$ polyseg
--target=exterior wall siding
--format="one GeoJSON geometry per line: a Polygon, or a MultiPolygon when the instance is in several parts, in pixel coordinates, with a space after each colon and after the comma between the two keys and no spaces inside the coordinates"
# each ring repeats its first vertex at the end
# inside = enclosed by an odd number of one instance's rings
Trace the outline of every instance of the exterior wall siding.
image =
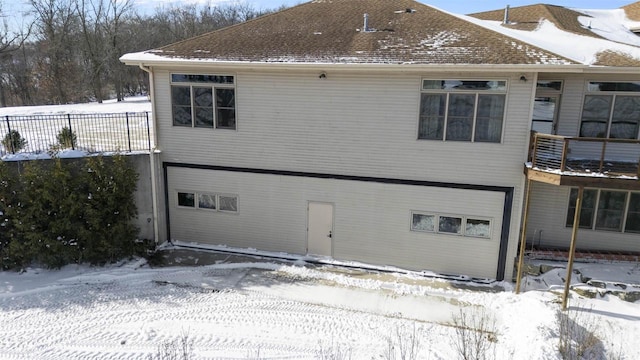
{"type": "Polygon", "coordinates": [[[510,186],[520,181],[528,137],[532,82],[518,82],[520,74],[475,76],[473,78],[508,79],[510,88],[502,144],[417,140],[421,78],[470,78],[461,74],[376,75],[327,74],[327,78],[320,81],[316,72],[293,74],[286,73],[274,74],[236,73],[237,131],[230,130],[172,127],[169,79],[170,71],[156,70],[154,75],[156,83],[157,115],[159,142],[164,161],[285,170],[429,180],[467,183],[465,177],[472,177],[475,183],[510,186]]]}
{"type": "MultiPolygon", "coordinates": [[[[568,248],[571,240],[571,228],[565,226],[568,208],[570,188],[533,182],[527,232],[527,241],[536,245],[568,248]]],[[[593,75],[573,74],[559,75],[555,74],[545,78],[552,80],[563,80],[564,85],[560,107],[558,123],[558,135],[577,137],[579,133],[583,102],[586,91],[586,85],[588,81],[639,81],[640,77],[631,80],[628,75],[593,75]]],[[[584,229],[578,230],[577,248],[582,249],[627,251],[640,252],[640,235],[636,234],[584,229]]],[[[613,159],[620,160],[629,155],[628,147],[610,144],[607,148],[607,159],[613,159]]],[[[601,153],[600,149],[595,149],[585,146],[575,146],[572,150],[572,155],[577,156],[600,158],[601,153]]]]}
{"type": "MultiPolygon", "coordinates": [[[[492,74],[437,73],[363,74],[328,72],[325,79],[318,79],[318,72],[280,72],[266,73],[217,71],[213,67],[210,71],[182,70],[173,72],[235,75],[237,130],[173,127],[171,117],[170,70],[154,68],[155,116],[162,161],[168,162],[333,174],[513,187],[514,195],[507,252],[506,277],[510,278],[517,247],[521,213],[523,180],[522,166],[526,156],[535,81],[524,82],[519,80],[522,73],[492,74]],[[417,140],[421,81],[423,79],[483,79],[508,80],[508,91],[502,144],[417,140]]],[[[460,206],[471,206],[464,197],[456,196],[448,201],[460,201],[460,206]]],[[[299,252],[298,248],[280,246],[272,250],[299,252]]],[[[355,247],[361,253],[367,254],[369,248],[355,247]]],[[[534,79],[536,74],[525,74],[527,78],[534,79]]],[[[356,250],[350,259],[359,259],[356,250]]],[[[497,255],[491,254],[491,261],[497,261],[497,255]]],[[[392,200],[386,208],[395,207],[392,200]]],[[[401,210],[402,216],[407,217],[406,210],[401,210]]],[[[354,228],[363,224],[353,224],[354,228]]]]}
{"type": "MultiPolygon", "coordinates": [[[[566,227],[566,222],[569,200],[570,187],[562,186],[557,186],[541,183],[533,182],[532,191],[530,198],[531,202],[527,230],[527,241],[531,244],[547,247],[555,247],[568,248],[571,240],[572,227],[566,227]]],[[[585,229],[579,229],[576,244],[579,249],[628,251],[633,252],[640,252],[640,235],[636,234],[585,229]]]]}
{"type": "Polygon", "coordinates": [[[200,243],[304,254],[307,250],[307,205],[310,200],[334,204],[333,258],[359,261],[381,265],[394,265],[416,270],[429,270],[445,273],[457,273],[488,278],[495,278],[502,223],[504,192],[455,189],[344,180],[328,179],[168,167],[169,193],[169,206],[171,217],[171,236],[174,240],[195,241],[200,243]],[[454,215],[464,215],[491,220],[491,239],[443,234],[410,231],[412,210],[454,215]],[[177,190],[238,194],[238,213],[223,213],[177,206],[177,190]]]}

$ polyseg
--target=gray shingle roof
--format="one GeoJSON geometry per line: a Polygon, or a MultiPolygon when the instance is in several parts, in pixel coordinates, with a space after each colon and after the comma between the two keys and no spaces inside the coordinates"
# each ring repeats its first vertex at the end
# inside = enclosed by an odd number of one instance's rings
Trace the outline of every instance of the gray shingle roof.
{"type": "Polygon", "coordinates": [[[162,57],[227,61],[317,63],[432,64],[489,64],[493,65],[544,64],[574,64],[574,62],[558,55],[483,27],[412,0],[315,0],[291,8],[160,48],[153,53],[162,57]],[[363,29],[363,16],[368,13],[369,30],[363,29]]]}

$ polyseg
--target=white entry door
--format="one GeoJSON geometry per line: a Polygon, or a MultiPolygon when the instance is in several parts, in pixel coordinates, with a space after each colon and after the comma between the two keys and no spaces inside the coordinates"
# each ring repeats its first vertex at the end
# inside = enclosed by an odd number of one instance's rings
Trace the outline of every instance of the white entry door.
{"type": "Polygon", "coordinates": [[[327,256],[332,256],[333,220],[333,204],[314,202],[308,202],[308,232],[307,237],[308,241],[307,252],[309,254],[327,256]]]}

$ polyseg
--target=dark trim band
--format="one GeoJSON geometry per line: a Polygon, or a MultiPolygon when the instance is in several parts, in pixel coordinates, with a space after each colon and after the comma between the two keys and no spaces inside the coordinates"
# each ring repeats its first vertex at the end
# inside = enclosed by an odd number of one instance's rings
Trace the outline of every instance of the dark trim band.
{"type": "Polygon", "coordinates": [[[497,192],[501,192],[505,194],[501,236],[496,274],[496,280],[504,280],[504,274],[505,270],[512,211],[514,188],[508,187],[472,184],[466,184],[447,182],[440,182],[391,178],[372,177],[348,175],[317,173],[267,169],[249,168],[209,165],[168,162],[163,162],[163,166],[165,197],[165,202],[167,234],[167,240],[171,242],[171,236],[169,216],[169,190],[167,169],[170,167],[222,171],[299,177],[353,181],[370,182],[390,184],[433,187],[497,192]]]}

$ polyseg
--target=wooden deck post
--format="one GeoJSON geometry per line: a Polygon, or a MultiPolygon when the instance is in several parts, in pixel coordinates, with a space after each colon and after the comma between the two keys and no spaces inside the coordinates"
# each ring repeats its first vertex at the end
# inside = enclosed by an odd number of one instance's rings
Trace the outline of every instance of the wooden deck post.
{"type": "Polygon", "coordinates": [[[569,145],[568,147],[569,139],[567,138],[566,137],[563,141],[562,153],[561,160],[560,171],[563,172],[565,171],[566,167],[566,163],[568,151],[569,145]]]}
{"type": "Polygon", "coordinates": [[[597,172],[602,173],[603,171],[604,165],[607,145],[608,143],[606,139],[603,141],[599,167],[599,171],[597,172]]]}
{"type": "Polygon", "coordinates": [[[568,262],[567,267],[567,272],[562,302],[562,310],[565,311],[567,310],[568,297],[572,275],[573,265],[575,254],[576,243],[577,233],[579,227],[582,199],[584,190],[584,186],[579,186],[578,190],[578,194],[576,200],[571,242],[570,246],[568,262]]]}
{"type": "Polygon", "coordinates": [[[525,203],[524,212],[521,233],[521,237],[519,255],[518,266],[517,271],[516,290],[516,294],[520,294],[521,285],[521,281],[524,262],[524,256],[526,244],[526,234],[528,218],[529,205],[529,201],[531,189],[531,180],[527,178],[526,187],[525,203]]]}

